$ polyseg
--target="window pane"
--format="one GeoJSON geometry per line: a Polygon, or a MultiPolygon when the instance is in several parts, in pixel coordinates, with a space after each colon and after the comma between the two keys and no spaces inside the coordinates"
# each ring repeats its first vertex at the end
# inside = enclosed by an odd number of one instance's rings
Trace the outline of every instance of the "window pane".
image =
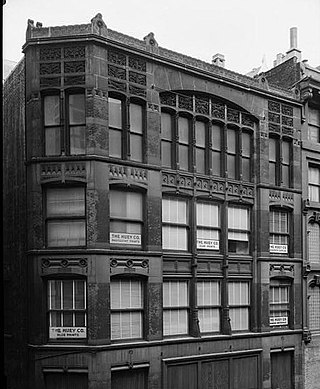
{"type": "Polygon", "coordinates": [[[205,173],[205,150],[203,149],[196,149],[196,169],[197,173],[205,173]]]}
{"type": "Polygon", "coordinates": [[[320,185],[320,169],[315,167],[309,167],[308,174],[309,172],[309,183],[314,184],[320,185]]]}
{"type": "Polygon", "coordinates": [[[290,143],[285,141],[283,141],[282,144],[282,159],[284,164],[289,164],[290,162],[290,143]]]}
{"type": "Polygon", "coordinates": [[[212,151],[212,173],[215,175],[220,175],[221,173],[221,161],[220,163],[221,156],[220,152],[216,152],[212,151]]]}
{"type": "Polygon", "coordinates": [[[236,151],[236,134],[235,130],[231,129],[228,128],[227,133],[227,142],[228,152],[233,153],[237,152],[236,151]]]}
{"type": "Polygon", "coordinates": [[[49,309],[60,309],[61,307],[61,282],[63,281],[55,280],[50,280],[48,284],[49,296],[49,301],[48,303],[49,309]]]}
{"type": "Polygon", "coordinates": [[[236,169],[235,162],[236,164],[236,159],[234,155],[227,155],[227,165],[228,177],[234,179],[236,178],[236,169]]]}
{"type": "Polygon", "coordinates": [[[45,155],[47,156],[56,155],[60,155],[61,151],[61,140],[60,127],[47,127],[45,130],[45,155]]]}
{"type": "Polygon", "coordinates": [[[272,138],[270,138],[269,141],[269,161],[276,161],[277,157],[276,159],[277,154],[276,149],[276,140],[272,138]]]}
{"type": "Polygon", "coordinates": [[[163,166],[171,168],[172,164],[171,147],[171,143],[163,141],[162,140],[161,147],[161,156],[162,166],[163,166]]]}
{"type": "Polygon", "coordinates": [[[231,321],[231,326],[232,330],[240,331],[243,330],[248,330],[249,328],[249,312],[248,308],[233,308],[229,310],[229,314],[231,321]]]}
{"type": "Polygon", "coordinates": [[[244,208],[233,207],[229,207],[228,210],[228,225],[229,229],[236,229],[249,230],[249,210],[244,208]]]}
{"type": "Polygon", "coordinates": [[[196,145],[200,147],[205,147],[205,131],[206,127],[205,123],[200,121],[196,121],[195,124],[195,129],[196,145]]]}
{"type": "Polygon", "coordinates": [[[56,96],[45,96],[44,99],[44,122],[45,126],[58,125],[60,124],[60,99],[58,95],[54,95],[56,96]]]}
{"type": "Polygon", "coordinates": [[[220,305],[220,287],[219,282],[215,281],[197,281],[197,302],[198,306],[209,306],[220,305]]]}
{"type": "Polygon", "coordinates": [[[122,154],[122,135],[121,131],[110,129],[109,130],[109,155],[113,157],[120,158],[121,158],[122,154]]]}
{"type": "Polygon", "coordinates": [[[85,245],[85,221],[71,221],[48,221],[47,225],[48,231],[48,247],[69,246],[81,246],[85,245]]]}
{"type": "Polygon", "coordinates": [[[188,236],[187,229],[186,227],[172,226],[163,226],[162,231],[162,241],[163,249],[182,250],[187,250],[188,248],[188,236]]]}
{"type": "Polygon", "coordinates": [[[124,218],[133,219],[137,220],[142,221],[142,193],[120,191],[118,190],[110,190],[110,216],[113,218],[124,218]]]}
{"type": "Polygon", "coordinates": [[[71,280],[65,280],[62,282],[63,290],[63,305],[62,309],[66,310],[67,309],[73,309],[73,281],[71,280]]]}
{"type": "Polygon", "coordinates": [[[251,144],[251,137],[249,133],[243,132],[242,135],[242,155],[248,157],[250,157],[251,151],[250,142],[251,144]]]}
{"type": "Polygon", "coordinates": [[[115,340],[118,339],[142,338],[142,312],[113,312],[111,315],[111,339],[115,340]]]}
{"type": "Polygon", "coordinates": [[[142,134],[143,130],[143,111],[142,106],[135,104],[130,104],[130,109],[129,107],[130,115],[130,132],[139,133],[137,134],[142,134]]]}
{"type": "Polygon", "coordinates": [[[189,147],[184,145],[179,145],[179,163],[180,169],[184,170],[188,170],[189,168],[189,147]]]}
{"type": "Polygon", "coordinates": [[[219,227],[219,206],[217,205],[205,203],[198,202],[196,206],[197,214],[197,226],[218,227],[219,227]]]}
{"type": "Polygon", "coordinates": [[[85,96],[82,94],[77,94],[75,95],[69,95],[69,123],[70,125],[77,124],[84,124],[85,122],[85,96]]]}
{"type": "Polygon", "coordinates": [[[200,332],[218,332],[220,328],[220,312],[218,308],[207,308],[205,309],[199,308],[198,311],[199,324],[200,328],[200,332]]]}
{"type": "Polygon", "coordinates": [[[181,309],[179,310],[164,310],[163,313],[163,332],[164,336],[176,335],[183,334],[187,334],[188,332],[188,311],[185,309],[181,309]]]}
{"type": "Polygon", "coordinates": [[[318,143],[319,143],[320,135],[320,128],[315,126],[313,126],[309,124],[308,129],[308,140],[318,143]]]}
{"type": "Polygon", "coordinates": [[[85,126],[72,126],[74,127],[70,127],[70,153],[73,154],[84,154],[85,152],[85,126]]]}
{"type": "Polygon", "coordinates": [[[163,301],[164,307],[184,307],[188,305],[188,281],[164,281],[163,284],[163,301]]]}
{"type": "Polygon", "coordinates": [[[141,135],[134,134],[130,134],[130,155],[131,153],[130,159],[134,161],[138,161],[141,162],[143,158],[142,147],[142,141],[143,139],[141,135]]]}
{"type": "Polygon", "coordinates": [[[122,129],[122,107],[121,100],[114,99],[109,97],[108,101],[109,109],[109,127],[113,127],[115,128],[122,129]]]}
{"type": "Polygon", "coordinates": [[[269,180],[270,184],[275,185],[276,185],[276,163],[270,162],[269,163],[269,180]]]}
{"type": "Polygon", "coordinates": [[[242,174],[243,180],[248,181],[250,181],[251,177],[251,172],[250,159],[244,158],[242,158],[242,174]]]}
{"type": "Polygon", "coordinates": [[[179,142],[182,143],[188,144],[189,142],[189,120],[185,118],[181,117],[179,117],[178,122],[178,128],[179,142]]]}
{"type": "Polygon", "coordinates": [[[47,216],[85,216],[85,197],[84,188],[52,188],[47,190],[47,216]]]}
{"type": "Polygon", "coordinates": [[[142,290],[142,285],[141,281],[134,280],[128,279],[129,280],[121,279],[119,280],[113,280],[111,283],[111,309],[120,309],[141,308],[143,307],[142,290]]]}
{"type": "Polygon", "coordinates": [[[320,229],[319,224],[315,223],[309,223],[308,226],[308,238],[309,260],[314,263],[320,263],[320,229]]]}
{"type": "Polygon", "coordinates": [[[221,127],[217,125],[213,124],[212,127],[212,149],[215,150],[221,150],[221,127]]]}
{"type": "Polygon", "coordinates": [[[86,305],[85,298],[85,282],[82,280],[76,280],[74,281],[75,299],[75,309],[85,309],[86,305]]]}
{"type": "Polygon", "coordinates": [[[316,108],[310,107],[310,106],[308,107],[309,113],[309,123],[313,124],[314,125],[320,126],[320,110],[316,108]]]}
{"type": "Polygon", "coordinates": [[[162,112],[161,115],[161,133],[162,139],[171,140],[172,140],[172,118],[170,114],[162,112]]]}

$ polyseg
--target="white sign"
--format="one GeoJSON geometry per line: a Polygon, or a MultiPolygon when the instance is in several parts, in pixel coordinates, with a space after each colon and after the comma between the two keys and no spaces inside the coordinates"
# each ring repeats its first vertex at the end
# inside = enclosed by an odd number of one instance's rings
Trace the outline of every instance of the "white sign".
{"type": "Polygon", "coordinates": [[[279,326],[288,325],[288,317],[282,317],[278,316],[280,317],[270,317],[270,326],[279,326]]]}
{"type": "Polygon", "coordinates": [[[278,253],[287,254],[288,252],[288,247],[287,245],[271,244],[270,245],[270,253],[278,253]]]}
{"type": "Polygon", "coordinates": [[[49,330],[49,337],[50,339],[75,338],[73,339],[82,338],[80,339],[86,338],[87,334],[86,333],[86,327],[50,327],[49,330]]]}
{"type": "Polygon", "coordinates": [[[120,233],[119,233],[110,233],[110,243],[116,244],[131,245],[141,245],[141,234],[120,233]]]}
{"type": "Polygon", "coordinates": [[[219,242],[218,240],[204,239],[197,239],[197,248],[200,249],[215,250],[219,250],[219,242]]]}

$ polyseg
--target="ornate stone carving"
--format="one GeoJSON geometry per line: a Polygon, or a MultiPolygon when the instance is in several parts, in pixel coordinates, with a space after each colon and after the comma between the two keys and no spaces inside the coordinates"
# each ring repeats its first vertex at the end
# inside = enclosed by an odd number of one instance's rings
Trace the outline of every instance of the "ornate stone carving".
{"type": "Polygon", "coordinates": [[[125,92],[127,88],[126,83],[120,82],[114,80],[108,79],[108,87],[111,89],[125,92]]]}
{"type": "Polygon", "coordinates": [[[108,61],[112,63],[124,66],[126,65],[126,55],[122,53],[115,51],[110,50],[108,53],[108,61]]]}
{"type": "Polygon", "coordinates": [[[286,135],[293,136],[294,132],[293,128],[283,127],[282,128],[282,133],[286,135]]]}
{"type": "Polygon", "coordinates": [[[280,132],[280,125],[272,123],[269,123],[268,126],[269,132],[281,133],[280,132]]]}
{"type": "Polygon", "coordinates": [[[280,115],[272,112],[268,112],[268,120],[271,122],[280,124],[280,115]]]}
{"type": "Polygon", "coordinates": [[[187,96],[179,95],[178,98],[178,102],[179,108],[185,109],[191,111],[193,110],[193,98],[191,96],[187,96]]]}
{"type": "Polygon", "coordinates": [[[64,58],[66,59],[70,59],[85,58],[85,47],[83,46],[77,46],[75,47],[65,47],[64,50],[64,58]]]}
{"type": "Polygon", "coordinates": [[[46,47],[44,48],[40,48],[40,61],[45,61],[60,60],[61,58],[61,48],[50,48],[46,47]]]}
{"type": "Polygon", "coordinates": [[[112,65],[109,64],[108,67],[108,74],[109,76],[124,80],[126,80],[126,70],[122,68],[112,65]]]}
{"type": "Polygon", "coordinates": [[[195,112],[202,114],[209,115],[209,101],[208,99],[204,99],[198,98],[196,96],[195,101],[195,112]]]}
{"type": "Polygon", "coordinates": [[[132,258],[134,259],[120,258],[111,258],[110,261],[110,272],[113,273],[125,273],[127,272],[132,273],[136,273],[145,274],[149,273],[149,260],[147,259],[140,259],[132,258]]]}
{"type": "Polygon", "coordinates": [[[61,268],[76,267],[85,268],[88,266],[88,262],[86,258],[43,258],[41,262],[42,269],[43,268],[59,267],[61,268]]]}
{"type": "Polygon", "coordinates": [[[211,113],[213,117],[221,119],[225,119],[225,105],[219,102],[212,102],[211,109],[211,113]]]}
{"type": "Polygon", "coordinates": [[[285,276],[293,278],[294,276],[294,265],[288,264],[270,264],[269,271],[270,277],[278,277],[285,276]]]}
{"type": "Polygon", "coordinates": [[[42,181],[47,180],[52,180],[52,179],[64,181],[68,178],[86,179],[86,167],[85,162],[63,162],[61,163],[55,163],[41,164],[40,171],[40,177],[42,181]]]}
{"type": "Polygon", "coordinates": [[[160,102],[162,105],[166,105],[174,107],[176,106],[176,94],[170,92],[160,93],[160,102]]]}
{"type": "Polygon", "coordinates": [[[85,75],[81,75],[77,76],[70,76],[64,77],[64,84],[67,85],[83,85],[85,82],[85,75]]]}
{"type": "Polygon", "coordinates": [[[145,99],[146,95],[146,90],[142,89],[132,85],[129,85],[129,90],[130,94],[132,94],[142,97],[144,97],[145,99]]]}
{"type": "Polygon", "coordinates": [[[281,107],[281,113],[284,115],[291,116],[292,118],[293,114],[293,108],[290,106],[282,104],[281,107]]]}
{"type": "Polygon", "coordinates": [[[143,59],[133,56],[129,56],[129,67],[131,68],[139,71],[146,72],[146,61],[143,59]]]}
{"type": "Polygon", "coordinates": [[[40,79],[40,87],[44,88],[53,87],[60,87],[61,85],[61,78],[59,77],[43,77],[41,78],[40,79]]]}
{"type": "Polygon", "coordinates": [[[268,107],[269,111],[276,112],[276,113],[280,113],[280,103],[279,103],[272,101],[268,101],[268,107]]]}
{"type": "Polygon", "coordinates": [[[130,71],[129,74],[129,81],[132,82],[136,83],[140,85],[146,86],[146,76],[143,74],[138,73],[136,72],[130,71]]]}
{"type": "Polygon", "coordinates": [[[286,116],[282,116],[282,124],[286,126],[293,127],[293,118],[291,117],[286,116]]]}
{"type": "Polygon", "coordinates": [[[133,167],[116,165],[110,165],[109,168],[109,176],[113,178],[118,178],[122,179],[124,178],[141,182],[146,181],[147,181],[148,177],[147,174],[147,170],[133,167]]]}
{"type": "Polygon", "coordinates": [[[85,72],[85,61],[72,61],[70,62],[65,62],[64,65],[64,73],[80,73],[85,72]]]}
{"type": "Polygon", "coordinates": [[[243,125],[253,128],[254,126],[254,121],[248,114],[242,113],[241,117],[241,121],[243,125]]]}
{"type": "Polygon", "coordinates": [[[41,63],[40,66],[40,75],[57,74],[61,73],[61,63],[59,62],[53,62],[49,63],[41,63]]]}
{"type": "Polygon", "coordinates": [[[227,120],[232,122],[239,123],[240,123],[240,112],[237,110],[231,108],[227,108],[227,120]]]}

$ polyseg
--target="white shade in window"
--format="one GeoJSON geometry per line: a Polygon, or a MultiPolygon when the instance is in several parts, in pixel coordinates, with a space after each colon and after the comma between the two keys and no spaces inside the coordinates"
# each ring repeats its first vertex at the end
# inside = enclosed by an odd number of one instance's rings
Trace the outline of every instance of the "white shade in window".
{"type": "Polygon", "coordinates": [[[275,211],[271,211],[269,215],[269,222],[270,232],[287,233],[288,233],[288,214],[287,212],[275,211]]]}
{"type": "Polygon", "coordinates": [[[123,309],[142,308],[143,301],[142,298],[142,285],[141,281],[131,280],[113,280],[111,283],[111,309],[123,309]]]}
{"type": "Polygon", "coordinates": [[[51,217],[54,216],[84,216],[85,212],[85,197],[84,188],[51,188],[47,190],[47,216],[51,217]]]}
{"type": "Polygon", "coordinates": [[[44,122],[45,126],[58,125],[60,124],[60,99],[58,95],[53,95],[51,96],[45,96],[44,99],[44,122]]]}
{"type": "Polygon", "coordinates": [[[187,334],[188,330],[188,313],[186,309],[176,310],[172,309],[174,310],[165,310],[163,313],[163,332],[164,336],[176,335],[183,334],[187,334]]]}
{"type": "Polygon", "coordinates": [[[248,308],[233,308],[229,310],[229,314],[231,322],[231,328],[236,331],[247,330],[249,327],[249,321],[248,308]]]}
{"type": "Polygon", "coordinates": [[[110,190],[110,217],[117,218],[126,219],[142,220],[142,194],[140,193],[119,191],[117,190],[110,190]]]}
{"type": "Polygon", "coordinates": [[[162,139],[171,140],[172,140],[172,117],[170,114],[163,112],[161,114],[161,133],[162,139]]]}
{"type": "Polygon", "coordinates": [[[164,307],[170,307],[187,306],[188,304],[188,285],[187,281],[168,281],[163,283],[163,301],[164,307]]]}
{"type": "Polygon", "coordinates": [[[162,227],[162,240],[163,248],[167,249],[178,250],[187,250],[188,246],[188,235],[186,227],[174,226],[166,225],[162,227]]]}
{"type": "Polygon", "coordinates": [[[188,144],[189,142],[189,121],[188,119],[183,117],[179,117],[178,122],[178,126],[179,142],[182,143],[188,144]]]}
{"type": "Polygon", "coordinates": [[[115,128],[122,129],[122,105],[121,100],[116,99],[112,98],[108,98],[109,110],[109,126],[115,128]]]}
{"type": "Polygon", "coordinates": [[[197,211],[197,226],[215,227],[219,227],[219,207],[216,205],[205,203],[197,203],[196,209],[197,211]]]}
{"type": "Polygon", "coordinates": [[[240,282],[236,281],[238,282],[229,282],[228,284],[229,304],[230,305],[248,305],[249,303],[249,283],[247,282],[240,282]]]}
{"type": "Polygon", "coordinates": [[[315,223],[309,223],[308,226],[308,232],[309,230],[308,237],[308,241],[309,261],[313,262],[314,263],[320,263],[320,228],[319,224],[315,223]]]}
{"type": "Polygon", "coordinates": [[[199,306],[207,306],[220,305],[220,286],[219,282],[215,281],[197,281],[197,301],[199,306]]]}
{"type": "Polygon", "coordinates": [[[228,228],[230,229],[249,230],[249,210],[244,208],[233,207],[229,207],[228,210],[228,228]]]}
{"type": "Polygon", "coordinates": [[[85,96],[82,94],[77,94],[75,95],[69,95],[69,124],[73,125],[74,124],[81,124],[85,123],[85,96]]]}
{"type": "Polygon", "coordinates": [[[57,221],[49,220],[47,223],[48,239],[48,243],[47,241],[49,247],[68,246],[81,246],[85,245],[85,221],[77,220],[65,220],[57,221]]]}
{"type": "Polygon", "coordinates": [[[142,106],[135,104],[130,104],[130,109],[129,107],[130,115],[130,131],[133,132],[137,133],[142,134],[143,128],[143,123],[142,121],[143,117],[142,110],[142,106]]]}
{"type": "Polygon", "coordinates": [[[163,199],[162,202],[162,222],[177,223],[177,224],[181,223],[185,224],[187,221],[187,205],[186,201],[182,200],[172,199],[163,199]]]}

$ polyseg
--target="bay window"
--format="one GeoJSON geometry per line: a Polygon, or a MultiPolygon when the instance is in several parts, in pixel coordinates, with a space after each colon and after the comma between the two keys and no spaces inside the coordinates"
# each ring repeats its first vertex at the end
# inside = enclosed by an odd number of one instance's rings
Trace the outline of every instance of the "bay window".
{"type": "Polygon", "coordinates": [[[143,141],[144,119],[145,114],[142,103],[137,103],[127,100],[113,97],[109,97],[108,100],[109,124],[109,155],[116,158],[127,159],[132,161],[141,162],[143,161],[143,141]]]}
{"type": "Polygon", "coordinates": [[[111,339],[113,340],[143,338],[143,319],[144,311],[143,300],[144,302],[143,284],[141,280],[128,279],[122,278],[124,279],[112,279],[110,284],[111,292],[111,339]]]}
{"type": "Polygon", "coordinates": [[[229,281],[228,284],[229,310],[229,314],[231,321],[231,328],[236,331],[247,330],[249,329],[249,313],[250,301],[249,286],[249,282],[243,281],[229,281]]]}
{"type": "Polygon", "coordinates": [[[82,93],[68,93],[63,94],[61,98],[60,95],[46,95],[43,97],[44,127],[45,156],[58,156],[64,154],[70,155],[85,154],[86,144],[86,122],[85,95],[82,93]],[[65,110],[67,114],[63,114],[65,110]],[[67,118],[64,121],[63,117],[67,118]]]}
{"type": "Polygon", "coordinates": [[[291,175],[292,153],[292,142],[289,140],[277,138],[269,137],[269,180],[270,184],[278,186],[291,187],[292,183],[291,175]]]}
{"type": "Polygon", "coordinates": [[[110,243],[116,245],[129,245],[141,247],[142,243],[143,215],[143,193],[124,191],[116,189],[110,189],[110,243]]]}
{"type": "Polygon", "coordinates": [[[48,309],[49,331],[49,339],[57,339],[72,340],[82,338],[86,338],[87,315],[86,310],[86,281],[81,279],[54,279],[48,281],[48,309]]]}
{"type": "Polygon", "coordinates": [[[228,249],[229,253],[244,254],[249,254],[249,245],[250,225],[249,210],[245,208],[234,206],[229,206],[228,211],[228,249]]]}
{"type": "Polygon", "coordinates": [[[316,202],[320,202],[320,168],[315,166],[309,165],[308,172],[308,184],[309,200],[312,201],[316,202]]]}
{"type": "Polygon", "coordinates": [[[188,204],[187,200],[181,199],[167,198],[162,199],[162,241],[163,249],[172,250],[188,250],[189,219],[188,210],[188,204]]]}
{"type": "Polygon", "coordinates": [[[46,192],[46,215],[47,243],[48,247],[75,246],[84,246],[86,242],[85,202],[85,187],[66,187],[64,188],[48,188],[46,192]]]}
{"type": "Polygon", "coordinates": [[[204,281],[198,280],[197,283],[197,298],[198,314],[200,330],[201,333],[212,332],[218,332],[220,329],[220,284],[218,281],[202,280],[204,281]]]}
{"type": "Polygon", "coordinates": [[[166,336],[186,334],[188,333],[188,311],[189,307],[188,288],[188,281],[163,281],[163,335],[166,336]]]}

